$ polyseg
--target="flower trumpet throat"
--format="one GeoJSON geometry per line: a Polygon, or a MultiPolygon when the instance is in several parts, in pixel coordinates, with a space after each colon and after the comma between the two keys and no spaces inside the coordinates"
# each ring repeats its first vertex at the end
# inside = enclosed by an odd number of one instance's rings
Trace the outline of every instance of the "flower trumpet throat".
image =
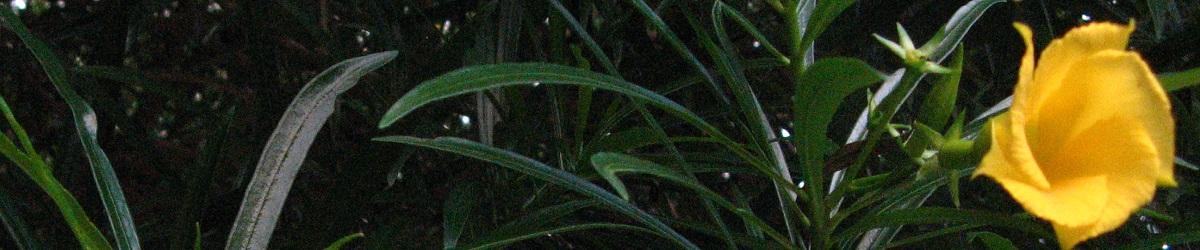
{"type": "Polygon", "coordinates": [[[1173,176],[1174,124],[1167,96],[1148,66],[1137,53],[1125,50],[1135,24],[1095,23],[1073,29],[1044,49],[1035,66],[1031,30],[1018,22],[1015,27],[1023,38],[1026,48],[1009,112],[991,120],[991,146],[973,176],[990,176],[1030,213],[1051,223],[1062,248],[1069,249],[1081,242],[1117,228],[1133,213],[1152,199],[1157,185],[1177,186],[1173,176]]]}

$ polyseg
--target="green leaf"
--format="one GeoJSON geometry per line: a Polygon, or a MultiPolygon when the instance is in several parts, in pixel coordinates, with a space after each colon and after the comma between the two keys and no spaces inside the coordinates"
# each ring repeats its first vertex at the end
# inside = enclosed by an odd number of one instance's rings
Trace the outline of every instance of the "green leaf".
{"type": "Polygon", "coordinates": [[[766,114],[751,85],[746,77],[731,40],[725,30],[725,25],[722,18],[722,9],[728,9],[721,1],[714,2],[710,15],[717,17],[712,19],[712,26],[716,34],[710,37],[691,14],[687,15],[689,23],[698,31],[701,42],[713,60],[719,72],[724,78],[727,86],[734,95],[736,108],[732,111],[743,114],[743,122],[752,146],[759,152],[762,162],[766,162],[766,168],[780,176],[782,180],[774,180],[776,196],[783,212],[783,220],[793,242],[801,238],[797,234],[799,224],[809,224],[796,203],[799,194],[788,189],[794,185],[789,167],[775,133],[775,128],[771,126],[766,114]]]}
{"type": "MultiPolygon", "coordinates": [[[[750,163],[759,172],[776,182],[787,183],[783,176],[769,167],[770,165],[753,156],[739,144],[734,142],[717,128],[681,105],[659,94],[615,77],[572,67],[540,63],[515,63],[474,66],[447,73],[434,79],[426,81],[415,87],[394,103],[380,120],[379,128],[386,128],[414,110],[432,102],[464,94],[501,87],[537,84],[570,85],[589,87],[616,92],[625,96],[645,102],[695,127],[750,163]]],[[[794,192],[799,192],[798,188],[792,185],[785,186],[794,192]]]]}
{"type": "Polygon", "coordinates": [[[592,37],[588,32],[587,29],[582,26],[576,17],[567,10],[559,0],[547,0],[554,9],[554,12],[558,14],[563,18],[574,33],[578,35],[595,58],[605,70],[608,73],[614,76],[619,76],[619,71],[604,52],[602,48],[592,37]]]}
{"type": "Polygon", "coordinates": [[[835,147],[827,137],[828,126],[841,103],[847,96],[855,91],[869,86],[884,79],[882,74],[863,61],[851,58],[828,58],[817,61],[807,69],[797,82],[793,103],[795,134],[795,145],[799,145],[803,161],[808,167],[822,168],[825,166],[809,166],[823,161],[823,157],[835,147]]]}
{"type": "Polygon", "coordinates": [[[1156,235],[1148,239],[1144,239],[1125,245],[1115,248],[1118,249],[1126,250],[1143,249],[1159,249],[1165,245],[1176,245],[1200,242],[1200,231],[1188,231],[1186,232],[1169,233],[1156,235]]]}
{"type": "Polygon", "coordinates": [[[472,183],[466,183],[460,185],[452,190],[444,205],[443,212],[443,249],[453,249],[457,246],[461,236],[470,218],[472,212],[477,205],[479,191],[477,186],[472,183]]]}
{"type": "Polygon", "coordinates": [[[719,194],[706,187],[694,179],[664,166],[628,155],[613,153],[597,153],[591,157],[592,164],[600,175],[613,186],[622,197],[629,198],[623,183],[616,175],[620,173],[648,174],[674,183],[693,191],[702,198],[726,209],[742,218],[748,225],[764,231],[778,243],[786,247],[792,247],[787,238],[770,227],[762,220],[749,211],[739,207],[719,194]]]}
{"type": "Polygon", "coordinates": [[[889,243],[885,248],[888,249],[892,249],[897,248],[937,237],[981,227],[983,225],[977,224],[962,224],[964,225],[953,226],[919,234],[911,237],[889,243]]]}
{"type": "Polygon", "coordinates": [[[379,128],[386,128],[417,108],[432,102],[464,94],[501,87],[534,84],[559,84],[592,87],[616,92],[633,98],[642,100],[696,126],[706,133],[720,134],[716,127],[709,124],[701,118],[682,106],[654,92],[615,77],[566,66],[540,63],[517,63],[474,66],[454,71],[422,83],[408,92],[391,106],[379,123],[379,128]]]}
{"type": "MultiPolygon", "coordinates": [[[[0,153],[10,160],[36,183],[55,203],[70,228],[78,240],[83,249],[111,249],[103,235],[88,217],[86,213],[71,193],[63,187],[53,175],[49,166],[34,152],[21,152],[5,133],[0,133],[0,153]]],[[[17,130],[20,126],[13,117],[12,113],[4,100],[0,97],[0,108],[4,113],[14,131],[20,137],[27,137],[22,130],[17,130]]],[[[19,223],[14,219],[4,217],[6,227],[12,227],[12,224],[19,223]]]]}
{"type": "Polygon", "coordinates": [[[922,224],[960,223],[984,224],[1021,231],[1040,237],[1050,238],[1054,236],[1039,223],[1031,219],[1012,216],[985,211],[967,210],[949,208],[923,207],[909,209],[890,211],[864,218],[854,225],[847,228],[838,233],[839,240],[843,240],[851,238],[875,228],[896,227],[905,225],[922,224]]]}
{"type": "Polygon", "coordinates": [[[519,234],[481,240],[481,241],[462,249],[489,249],[500,248],[506,245],[521,241],[545,236],[553,234],[560,234],[580,231],[600,229],[621,230],[637,232],[649,234],[654,234],[656,232],[640,227],[622,224],[606,223],[586,223],[582,224],[578,224],[559,226],[549,226],[535,230],[526,231],[519,234]]]}
{"type": "Polygon", "coordinates": [[[1006,238],[995,233],[989,232],[977,232],[968,234],[967,241],[970,242],[977,238],[984,243],[987,248],[991,250],[1017,250],[1018,248],[1013,245],[1012,241],[1006,238]]]}
{"type": "Polygon", "coordinates": [[[183,92],[169,84],[156,83],[148,79],[140,72],[134,69],[108,66],[80,66],[71,69],[73,72],[90,76],[133,85],[137,87],[158,95],[169,98],[175,98],[183,95],[183,92]]]}
{"type": "Polygon", "coordinates": [[[816,4],[812,11],[800,45],[810,46],[844,10],[857,1],[853,0],[826,0],[824,1],[816,1],[816,4]]]}
{"type": "Polygon", "coordinates": [[[704,65],[690,50],[655,12],[642,0],[628,0],[627,2],[634,6],[637,11],[644,16],[649,24],[659,31],[661,36],[666,39],[670,46],[693,67],[693,69],[704,77],[705,82],[709,83],[714,95],[724,104],[731,104],[730,100],[726,97],[722,89],[718,84],[716,79],[712,76],[704,65]]]}
{"type": "Polygon", "coordinates": [[[1200,85],[1200,68],[1194,68],[1189,70],[1177,72],[1163,73],[1158,75],[1158,79],[1163,87],[1167,92],[1171,92],[1182,89],[1200,85]]]}
{"type": "MultiPolygon", "coordinates": [[[[1006,0],[972,0],[958,9],[941,29],[918,50],[925,52],[929,61],[939,65],[959,43],[977,20],[992,6],[1006,0]]],[[[895,91],[899,84],[905,70],[901,69],[892,73],[876,93],[874,101],[880,102],[895,91]]],[[[848,142],[852,142],[860,140],[865,136],[867,123],[867,111],[864,110],[860,115],[849,137],[848,142]]],[[[901,93],[894,93],[903,95],[907,97],[912,89],[906,89],[901,93]]],[[[924,77],[923,73],[914,80],[918,81],[924,77]]]]}
{"type": "Polygon", "coordinates": [[[917,121],[929,126],[937,131],[944,129],[952,114],[953,114],[961,77],[965,51],[959,46],[949,66],[952,71],[948,73],[939,76],[939,80],[932,86],[920,108],[918,114],[917,121]]]}
{"type": "Polygon", "coordinates": [[[5,228],[9,233],[13,241],[19,249],[43,249],[40,243],[33,235],[19,212],[17,202],[10,197],[7,189],[0,188],[0,222],[3,222],[5,228]]]}
{"type": "Polygon", "coordinates": [[[560,221],[560,219],[577,211],[600,204],[592,200],[575,200],[540,209],[536,211],[530,212],[519,218],[511,221],[480,237],[480,239],[499,238],[504,237],[504,235],[518,235],[522,232],[534,231],[540,229],[549,224],[560,221]]]}
{"type": "Polygon", "coordinates": [[[95,112],[82,97],[78,95],[68,81],[69,76],[62,63],[47,44],[34,36],[13,12],[5,11],[0,11],[0,15],[5,26],[16,34],[35,56],[60,96],[65,100],[71,112],[76,131],[88,160],[91,166],[91,170],[113,234],[118,249],[141,249],[131,213],[128,208],[116,174],[104,151],[100,148],[97,134],[99,123],[95,112]]]}
{"type": "Polygon", "coordinates": [[[991,7],[1007,0],[973,0],[960,7],[951,17],[943,27],[920,48],[933,62],[938,63],[944,60],[963,38],[977,20],[991,7]]]}
{"type": "Polygon", "coordinates": [[[646,225],[661,236],[671,240],[687,249],[699,249],[698,247],[653,216],[641,210],[622,199],[585,180],[565,171],[551,167],[535,160],[514,153],[460,138],[444,137],[433,139],[425,139],[402,136],[390,136],[372,139],[375,141],[390,142],[424,147],[453,153],[493,163],[579,193],[596,200],[609,207],[646,225]]]}
{"type": "Polygon", "coordinates": [[[714,8],[720,10],[723,15],[714,15],[713,19],[719,19],[723,16],[727,16],[731,18],[748,33],[767,50],[767,52],[776,57],[781,62],[784,64],[790,63],[790,59],[776,48],[762,32],[746,17],[734,8],[731,8],[719,1],[715,1],[714,4],[714,8]]]}
{"type": "Polygon", "coordinates": [[[701,192],[701,196],[723,200],[720,196],[700,185],[699,183],[676,171],[658,164],[622,154],[604,152],[595,154],[591,158],[592,164],[601,177],[607,181],[620,196],[628,200],[630,197],[623,183],[616,175],[622,172],[649,174],[684,186],[701,192]]]}
{"type": "Polygon", "coordinates": [[[343,237],[332,243],[323,250],[339,250],[346,244],[354,240],[365,237],[365,233],[359,232],[357,233],[351,234],[343,237]]]}
{"type": "Polygon", "coordinates": [[[226,248],[237,249],[262,249],[266,248],[293,181],[313,141],[328,117],[333,113],[337,96],[357,84],[359,78],[393,60],[398,53],[389,51],[348,59],[328,68],[306,84],[289,106],[269,139],[257,165],[254,176],[246,190],[239,213],[230,233],[226,248]]]}
{"type": "Polygon", "coordinates": [[[202,238],[203,235],[201,229],[199,222],[196,222],[194,228],[194,232],[193,249],[196,250],[202,250],[203,243],[202,238]]]}

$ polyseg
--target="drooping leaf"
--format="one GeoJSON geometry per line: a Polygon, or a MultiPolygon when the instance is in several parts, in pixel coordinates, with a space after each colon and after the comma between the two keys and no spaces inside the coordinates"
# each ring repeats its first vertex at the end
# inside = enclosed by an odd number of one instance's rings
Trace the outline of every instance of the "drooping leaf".
{"type": "Polygon", "coordinates": [[[581,194],[596,200],[609,207],[644,224],[661,236],[670,240],[687,249],[699,249],[697,246],[656,218],[613,194],[589,182],[570,173],[547,165],[530,158],[507,151],[460,138],[444,137],[433,139],[426,139],[402,136],[390,136],[372,139],[376,141],[399,143],[424,147],[453,153],[493,163],[509,169],[523,173],[558,186],[581,194]]]}
{"type": "Polygon", "coordinates": [[[114,170],[105,153],[100,147],[98,139],[98,130],[99,124],[97,115],[87,102],[74,91],[74,87],[68,82],[69,76],[62,62],[47,44],[34,36],[13,12],[7,11],[0,11],[4,26],[15,33],[38,60],[46,74],[57,91],[67,104],[71,112],[76,131],[91,167],[91,171],[107,216],[118,249],[141,249],[140,244],[134,223],[118,179],[114,170]]]}
{"type": "Polygon", "coordinates": [[[269,139],[256,167],[254,176],[246,190],[240,210],[229,237],[226,248],[237,249],[262,249],[266,248],[292,183],[310,147],[327,118],[333,113],[337,96],[357,84],[359,78],[393,60],[397,53],[393,51],[372,54],[345,60],[327,69],[308,82],[289,106],[269,139]]]}
{"type": "Polygon", "coordinates": [[[743,209],[719,194],[713,191],[694,179],[664,166],[628,155],[613,153],[598,153],[592,156],[591,161],[598,173],[616,189],[621,196],[627,199],[629,196],[622,181],[618,177],[619,173],[646,174],[661,178],[691,190],[704,199],[732,212],[742,218],[750,227],[754,227],[766,233],[775,241],[785,247],[793,247],[786,237],[776,231],[751,212],[743,209]]]}

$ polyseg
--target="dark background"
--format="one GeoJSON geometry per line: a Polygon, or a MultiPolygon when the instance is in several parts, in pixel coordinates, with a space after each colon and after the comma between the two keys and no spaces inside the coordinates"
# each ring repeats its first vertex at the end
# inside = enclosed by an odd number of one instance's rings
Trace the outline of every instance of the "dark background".
{"type": "MultiPolygon", "coordinates": [[[[49,43],[68,66],[110,66],[139,80],[117,81],[77,72],[71,82],[99,114],[100,140],[119,176],[145,249],[190,247],[198,222],[205,249],[222,247],[259,154],[290,100],[313,75],[341,60],[373,52],[398,50],[398,59],[370,75],[340,99],[337,110],[319,134],[292,189],[270,247],[282,249],[317,249],[349,233],[364,232],[367,236],[349,246],[368,249],[425,249],[441,247],[442,202],[451,189],[464,183],[478,184],[480,206],[466,235],[479,234],[535,208],[562,202],[573,195],[493,165],[453,155],[369,141],[373,136],[394,135],[478,137],[477,123],[461,124],[460,115],[475,117],[473,97],[455,98],[419,110],[385,131],[374,128],[386,108],[406,91],[422,81],[463,66],[494,62],[553,62],[575,65],[574,59],[555,57],[571,49],[547,43],[547,32],[564,32],[542,22],[554,15],[544,1],[516,1],[516,15],[501,17],[495,0],[279,1],[178,1],[52,1],[29,2],[20,16],[35,34],[49,43]],[[518,30],[502,29],[500,19],[517,23],[518,30]],[[499,45],[503,52],[495,52],[498,39],[519,42],[499,45]]],[[[1170,1],[1162,20],[1154,20],[1145,1],[1116,0],[1076,1],[1028,0],[993,6],[962,41],[967,53],[958,105],[972,117],[1011,93],[1022,45],[1010,24],[1016,20],[1032,25],[1039,48],[1072,27],[1089,21],[1137,19],[1138,28],[1130,44],[1160,73],[1196,68],[1200,41],[1200,5],[1195,1],[1170,1]]],[[[30,53],[10,31],[0,32],[0,89],[64,185],[73,192],[103,231],[108,231],[93,181],[65,106],[30,53]]],[[[895,38],[894,24],[902,23],[919,43],[930,37],[964,1],[903,1],[863,0],[849,8],[816,43],[817,57],[857,57],[888,73],[899,67],[898,60],[869,36],[873,33],[895,38]]],[[[586,25],[629,81],[651,88],[694,74],[625,1],[563,1],[586,25]]],[[[549,97],[556,88],[569,104],[575,95],[572,87],[540,87],[505,91],[521,101],[504,108],[496,145],[550,163],[557,162],[558,142],[573,140],[555,134],[549,97]]],[[[1168,224],[1136,216],[1124,229],[1083,246],[1110,246],[1146,237],[1150,231],[1196,229],[1199,216],[1195,170],[1177,167],[1181,188],[1160,191],[1151,207],[1183,220],[1168,224]]],[[[20,201],[21,211],[39,239],[51,249],[77,248],[54,204],[9,162],[0,162],[0,187],[20,201]]],[[[523,248],[648,247],[638,241],[659,242],[658,238],[611,231],[593,231],[540,238],[522,243],[523,248]]],[[[1194,88],[1172,94],[1178,125],[1178,156],[1200,163],[1200,98],[1194,88]]],[[[750,73],[755,90],[774,121],[790,120],[791,77],[781,68],[750,73]]],[[[644,209],[654,214],[675,213],[675,203],[700,210],[687,194],[649,180],[636,179],[630,187],[644,209]]],[[[979,179],[964,182],[964,207],[1012,212],[1021,211],[993,182],[979,179]]],[[[761,1],[727,1],[753,20],[781,50],[787,42],[780,17],[761,1]]],[[[694,87],[669,97],[702,114],[722,115],[706,88],[694,87]]],[[[671,7],[659,13],[694,51],[699,49],[679,8],[671,7]]],[[[769,57],[742,31],[730,32],[743,58],[769,57]]],[[[848,128],[863,105],[862,98],[848,98],[832,128],[848,128]]],[[[1011,232],[1005,235],[1024,248],[1054,248],[1054,242],[1011,232]]],[[[622,216],[592,208],[568,220],[627,221],[622,216]]],[[[764,192],[753,202],[760,211],[771,211],[771,193],[764,192]]],[[[928,243],[962,247],[963,235],[934,239],[928,243]]],[[[951,206],[945,191],[937,192],[929,204],[951,206]]],[[[689,3],[694,11],[707,12],[708,1],[689,3]]],[[[906,233],[942,228],[934,225],[906,228],[906,233]]],[[[915,107],[911,101],[897,119],[906,119],[915,107]]],[[[613,94],[596,94],[598,103],[613,101],[613,94]]],[[[701,177],[719,187],[727,184],[713,176],[701,177]]],[[[8,237],[2,237],[0,248],[14,248],[8,237]]],[[[584,46],[572,35],[567,45],[584,46]]],[[[718,244],[690,234],[700,243],[718,244]]],[[[833,138],[844,138],[846,131],[838,131],[833,138]]],[[[590,165],[574,172],[591,172],[590,165]]]]}

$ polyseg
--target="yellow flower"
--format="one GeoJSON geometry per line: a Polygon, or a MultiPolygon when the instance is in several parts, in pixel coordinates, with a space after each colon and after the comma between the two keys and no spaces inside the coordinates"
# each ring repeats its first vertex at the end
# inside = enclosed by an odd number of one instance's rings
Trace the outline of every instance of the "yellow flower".
{"type": "Polygon", "coordinates": [[[1062,248],[1069,249],[1081,242],[1117,228],[1126,221],[1129,215],[1151,200],[1157,184],[1173,187],[1174,123],[1166,94],[1147,65],[1138,54],[1124,50],[1135,25],[1096,23],[1073,29],[1062,38],[1054,40],[1042,53],[1035,69],[1031,33],[1028,26],[1014,23],[1026,46],[1011,107],[1008,113],[994,118],[991,123],[991,147],[974,174],[989,176],[1003,186],[1028,212],[1051,223],[1062,248]]]}

